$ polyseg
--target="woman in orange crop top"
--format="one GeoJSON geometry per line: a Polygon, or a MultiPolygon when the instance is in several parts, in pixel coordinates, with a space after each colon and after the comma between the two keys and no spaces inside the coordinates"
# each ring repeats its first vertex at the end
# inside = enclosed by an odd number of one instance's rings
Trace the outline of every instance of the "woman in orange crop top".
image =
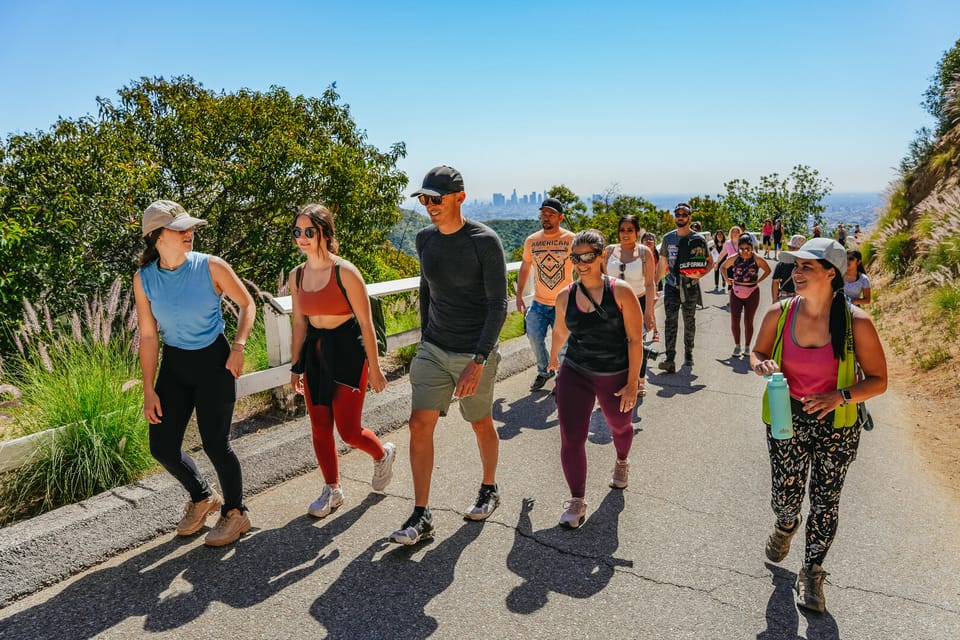
{"type": "Polygon", "coordinates": [[[291,384],[296,393],[304,394],[311,423],[314,450],[325,484],[321,494],[307,509],[311,516],[322,518],[341,506],[344,498],[339,479],[338,454],[333,432],[334,423],[344,442],[369,454],[374,460],[373,490],[383,491],[391,479],[396,447],[391,443],[382,444],[376,434],[360,425],[367,384],[379,393],[388,385],[380,366],[370,306],[363,277],[354,265],[338,257],[332,212],[321,204],[307,204],[297,213],[292,231],[294,242],[306,258],[306,262],[294,269],[288,278],[292,299],[292,352],[291,384]],[[337,281],[338,269],[342,287],[337,281]]]}

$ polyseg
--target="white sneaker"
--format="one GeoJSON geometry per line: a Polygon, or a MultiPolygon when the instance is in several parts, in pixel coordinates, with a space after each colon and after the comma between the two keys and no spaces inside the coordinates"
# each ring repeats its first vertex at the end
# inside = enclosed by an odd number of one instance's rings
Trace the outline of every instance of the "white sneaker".
{"type": "Polygon", "coordinates": [[[392,468],[395,460],[395,452],[396,446],[392,443],[387,443],[383,445],[385,452],[384,458],[374,461],[374,472],[371,484],[374,491],[381,492],[388,486],[393,476],[393,472],[392,468]]]}
{"type": "Polygon", "coordinates": [[[308,509],[308,514],[316,518],[324,518],[343,504],[344,496],[342,487],[333,488],[329,485],[325,485],[321,495],[312,503],[308,509]]]}
{"type": "Polygon", "coordinates": [[[574,529],[582,525],[585,520],[586,508],[586,502],[581,498],[572,498],[564,503],[565,510],[560,518],[560,526],[565,528],[574,529]]]}
{"type": "Polygon", "coordinates": [[[736,345],[734,348],[732,355],[734,357],[740,357],[742,352],[741,349],[740,345],[736,345]]]}

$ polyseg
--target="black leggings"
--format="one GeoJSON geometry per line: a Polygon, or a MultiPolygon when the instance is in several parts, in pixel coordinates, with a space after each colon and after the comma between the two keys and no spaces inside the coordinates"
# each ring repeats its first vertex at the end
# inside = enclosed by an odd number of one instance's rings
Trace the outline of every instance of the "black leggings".
{"type": "Polygon", "coordinates": [[[195,502],[210,496],[212,489],[191,458],[182,448],[185,430],[192,413],[196,409],[198,427],[204,450],[215,468],[224,497],[223,514],[234,508],[245,510],[242,500],[242,476],[239,461],[230,445],[229,437],[236,394],[235,380],[232,373],[224,367],[231,347],[222,334],[210,346],[196,350],[185,350],[164,344],[162,361],[155,388],[160,400],[162,423],[150,425],[150,453],[180,482],[195,502]]]}

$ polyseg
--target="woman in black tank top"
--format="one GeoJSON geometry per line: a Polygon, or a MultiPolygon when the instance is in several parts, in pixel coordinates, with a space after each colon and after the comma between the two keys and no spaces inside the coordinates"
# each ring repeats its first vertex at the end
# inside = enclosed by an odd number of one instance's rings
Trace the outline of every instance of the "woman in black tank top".
{"type": "Polygon", "coordinates": [[[559,521],[562,527],[577,528],[585,521],[586,463],[585,445],[594,401],[598,401],[610,428],[617,456],[610,486],[619,489],[627,487],[629,465],[628,457],[633,438],[632,417],[638,395],[644,395],[645,379],[640,377],[643,358],[642,331],[642,311],[631,287],[625,282],[605,276],[600,269],[604,244],[602,234],[594,229],[577,233],[573,241],[571,258],[580,280],[560,293],[556,302],[556,315],[549,370],[558,370],[556,393],[561,435],[561,463],[571,494],[559,521]],[[566,340],[567,350],[562,367],[559,362],[559,352],[566,340]]]}

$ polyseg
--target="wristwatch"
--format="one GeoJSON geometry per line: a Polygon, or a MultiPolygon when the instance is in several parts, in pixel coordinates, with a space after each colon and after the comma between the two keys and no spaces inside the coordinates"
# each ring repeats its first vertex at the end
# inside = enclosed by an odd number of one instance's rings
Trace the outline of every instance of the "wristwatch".
{"type": "Polygon", "coordinates": [[[851,402],[852,400],[850,392],[848,389],[844,388],[839,390],[842,397],[842,401],[841,406],[844,406],[851,402]]]}
{"type": "Polygon", "coordinates": [[[472,358],[473,362],[481,366],[485,365],[487,361],[487,356],[481,353],[475,353],[472,358]]]}

